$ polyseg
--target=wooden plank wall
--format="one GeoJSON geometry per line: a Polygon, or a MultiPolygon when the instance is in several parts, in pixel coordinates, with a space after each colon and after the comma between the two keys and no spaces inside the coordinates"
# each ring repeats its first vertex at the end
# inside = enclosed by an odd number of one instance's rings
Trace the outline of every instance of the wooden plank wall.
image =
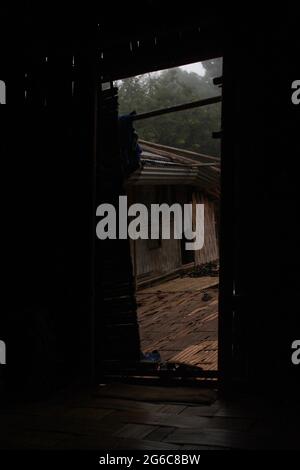
{"type": "MultiPolygon", "coordinates": [[[[140,278],[163,275],[169,273],[182,266],[181,247],[181,241],[173,239],[167,240],[161,240],[161,245],[156,248],[150,249],[148,240],[143,240],[139,239],[135,241],[131,241],[131,252],[136,276],[140,278]]],[[[215,206],[217,203],[213,201],[206,196],[195,191],[194,196],[195,203],[205,203],[205,237],[204,246],[201,250],[195,251],[195,262],[196,266],[217,260],[219,255],[218,250],[218,244],[216,231],[215,206]]],[[[157,202],[157,195],[159,191],[157,186],[131,187],[129,193],[129,202],[139,202],[148,205],[153,202],[157,202]]],[[[188,189],[184,187],[176,188],[176,202],[183,204],[189,202],[189,198],[188,189]]],[[[167,201],[160,200],[160,203],[167,201]]]]}
{"type": "MultiPolygon", "coordinates": [[[[149,249],[149,241],[139,239],[135,241],[136,275],[139,277],[159,275],[168,273],[181,266],[181,257],[180,240],[176,240],[172,239],[168,240],[161,240],[161,245],[156,248],[149,249]]],[[[132,196],[136,202],[142,203],[148,206],[152,203],[158,203],[168,202],[163,200],[157,202],[157,197],[159,190],[157,186],[145,186],[143,187],[137,187],[133,188],[132,196]]]]}
{"type": "Polygon", "coordinates": [[[161,240],[161,245],[160,247],[149,250],[147,240],[137,240],[136,243],[137,269],[137,276],[161,274],[166,274],[181,266],[181,259],[180,240],[169,239],[171,240],[161,240]]]}
{"type": "Polygon", "coordinates": [[[197,203],[204,203],[204,245],[202,249],[195,252],[195,262],[196,266],[207,263],[212,261],[216,261],[219,257],[218,244],[217,240],[215,212],[215,205],[218,203],[209,199],[206,195],[195,193],[195,199],[197,203]]]}

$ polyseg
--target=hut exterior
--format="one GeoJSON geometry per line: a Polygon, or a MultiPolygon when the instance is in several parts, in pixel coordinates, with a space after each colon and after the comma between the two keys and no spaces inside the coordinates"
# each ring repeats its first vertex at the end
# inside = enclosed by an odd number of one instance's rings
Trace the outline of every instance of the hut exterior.
{"type": "Polygon", "coordinates": [[[218,230],[217,226],[220,186],[219,182],[220,176],[220,158],[203,155],[196,153],[143,141],[139,141],[142,148],[141,163],[141,168],[131,175],[127,183],[127,193],[129,203],[141,203],[149,207],[153,203],[157,204],[166,203],[170,205],[174,203],[184,204],[191,203],[204,203],[204,245],[201,250],[191,251],[185,250],[185,241],[172,238],[173,230],[171,217],[171,239],[145,240],[131,240],[131,253],[135,277],[138,284],[171,276],[204,264],[218,260],[218,230]]]}

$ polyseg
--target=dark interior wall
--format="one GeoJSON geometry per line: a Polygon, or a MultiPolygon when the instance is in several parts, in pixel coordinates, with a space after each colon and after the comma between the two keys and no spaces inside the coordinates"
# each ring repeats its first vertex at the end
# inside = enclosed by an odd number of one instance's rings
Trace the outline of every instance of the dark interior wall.
{"type": "Polygon", "coordinates": [[[0,108],[1,122],[2,198],[3,204],[2,228],[4,236],[2,251],[1,339],[6,342],[7,354],[6,376],[9,390],[20,390],[33,387],[38,392],[40,388],[46,390],[89,372],[90,338],[90,321],[93,295],[92,278],[92,257],[91,253],[94,231],[93,194],[93,127],[95,100],[90,82],[89,57],[82,59],[77,55],[77,71],[73,96],[71,86],[72,56],[55,49],[43,54],[31,57],[25,56],[17,63],[12,56],[8,58],[4,72],[7,94],[7,103],[0,108]]]}
{"type": "MultiPolygon", "coordinates": [[[[156,23],[158,3],[148,2],[152,17],[138,22],[124,23],[120,30],[109,16],[102,20],[99,34],[96,16],[82,14],[82,21],[62,23],[53,28],[55,15],[34,24],[25,14],[25,27],[19,31],[24,43],[11,40],[12,48],[1,62],[1,78],[7,81],[7,105],[0,108],[3,217],[1,339],[6,341],[9,382],[14,386],[37,380],[42,384],[85,374],[93,365],[94,287],[95,174],[96,77],[116,78],[224,54],[223,190],[222,217],[224,230],[221,234],[222,287],[221,294],[221,339],[222,363],[229,378],[233,376],[251,383],[258,379],[270,382],[280,376],[286,378],[296,376],[296,368],[291,365],[289,344],[299,335],[299,316],[296,308],[298,292],[298,174],[295,170],[299,148],[297,133],[299,108],[290,104],[290,81],[297,79],[298,51],[297,27],[290,18],[285,22],[287,31],[263,22],[258,29],[249,17],[248,25],[238,27],[220,16],[179,12],[175,21],[159,15],[156,23]],[[75,56],[75,95],[71,95],[74,72],[71,65],[75,56]],[[24,88],[27,92],[28,107],[24,105],[24,88]],[[99,61],[102,44],[104,52],[103,62],[99,61]],[[233,298],[233,279],[238,296],[233,298]],[[232,357],[231,339],[234,345],[232,357]]],[[[119,245],[125,265],[128,259],[127,245],[123,251],[119,245]]],[[[116,311],[114,328],[119,321],[117,304],[109,306],[116,311]]],[[[119,338],[114,329],[113,337],[117,344],[119,338]]],[[[100,320],[99,329],[105,334],[100,320]]],[[[100,193],[100,202],[106,196],[100,193]]]]}
{"type": "Polygon", "coordinates": [[[299,67],[299,42],[296,37],[296,24],[289,23],[290,36],[286,37],[284,26],[262,24],[255,32],[249,25],[235,31],[239,41],[230,41],[224,55],[223,154],[223,203],[221,227],[221,249],[223,264],[221,280],[221,326],[233,342],[233,355],[229,341],[226,346],[220,336],[221,345],[228,348],[221,361],[225,361],[228,372],[231,367],[233,377],[259,387],[262,383],[286,385],[288,379],[296,380],[299,374],[291,361],[291,344],[299,335],[298,291],[299,275],[299,232],[297,219],[298,207],[298,184],[299,175],[296,169],[300,149],[298,140],[299,108],[291,104],[291,85],[298,75],[299,67]]]}

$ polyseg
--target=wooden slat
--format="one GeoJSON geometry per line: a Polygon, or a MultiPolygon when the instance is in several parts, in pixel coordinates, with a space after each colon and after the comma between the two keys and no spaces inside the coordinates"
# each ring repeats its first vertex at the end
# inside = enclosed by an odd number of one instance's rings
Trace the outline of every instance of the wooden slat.
{"type": "Polygon", "coordinates": [[[218,277],[201,277],[195,278],[185,277],[172,280],[137,292],[138,314],[140,328],[142,351],[149,352],[156,349],[160,352],[162,359],[172,362],[181,362],[185,364],[200,367],[204,370],[217,370],[217,362],[218,298],[218,277]],[[207,302],[202,299],[204,291],[208,291],[212,298],[207,302]]]}

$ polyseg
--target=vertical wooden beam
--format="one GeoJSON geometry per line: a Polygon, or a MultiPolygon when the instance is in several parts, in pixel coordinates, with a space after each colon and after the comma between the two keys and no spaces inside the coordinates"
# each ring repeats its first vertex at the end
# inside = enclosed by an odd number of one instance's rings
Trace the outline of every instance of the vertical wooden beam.
{"type": "Polygon", "coordinates": [[[233,224],[233,212],[234,208],[233,203],[234,181],[233,177],[234,167],[234,135],[230,113],[234,94],[232,82],[234,69],[232,59],[225,51],[223,59],[223,86],[222,91],[223,95],[222,106],[222,131],[221,154],[221,189],[220,212],[220,232],[219,237],[220,243],[219,247],[220,253],[219,315],[218,352],[218,366],[220,381],[220,389],[224,392],[230,388],[232,377],[232,324],[233,306],[232,302],[233,296],[233,273],[234,269],[233,264],[234,255],[233,224]]]}

